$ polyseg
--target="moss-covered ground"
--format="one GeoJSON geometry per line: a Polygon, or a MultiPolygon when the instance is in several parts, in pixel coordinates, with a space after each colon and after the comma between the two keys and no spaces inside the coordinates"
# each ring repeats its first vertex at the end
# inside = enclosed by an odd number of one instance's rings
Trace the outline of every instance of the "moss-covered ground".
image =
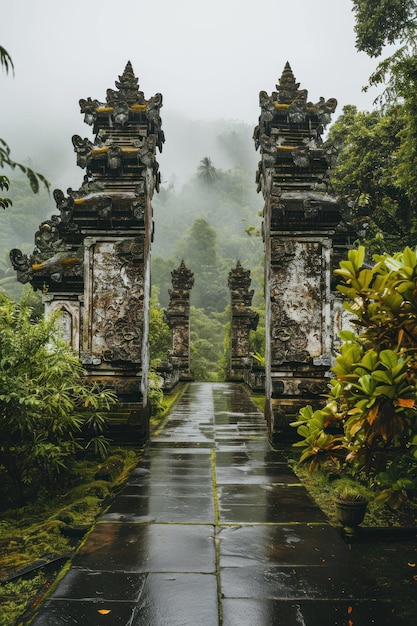
{"type": "MultiPolygon", "coordinates": [[[[53,490],[39,490],[35,493],[28,492],[27,504],[20,508],[12,508],[13,493],[5,472],[0,470],[0,626],[18,626],[28,621],[33,610],[42,599],[54,581],[63,571],[82,539],[124,484],[129,474],[138,462],[144,449],[140,447],[111,448],[106,459],[102,462],[86,458],[74,460],[71,471],[58,480],[53,490]]],[[[151,418],[150,427],[151,433],[157,432],[163,425],[170,409],[184,389],[185,385],[178,385],[173,393],[165,395],[160,407],[151,418]]]]}

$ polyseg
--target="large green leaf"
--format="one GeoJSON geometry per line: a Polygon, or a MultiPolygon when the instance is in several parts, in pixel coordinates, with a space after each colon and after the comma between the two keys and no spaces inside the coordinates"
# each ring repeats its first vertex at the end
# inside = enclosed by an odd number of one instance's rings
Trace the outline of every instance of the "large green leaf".
{"type": "Polygon", "coordinates": [[[381,362],[387,369],[391,369],[395,368],[398,364],[398,358],[396,353],[392,350],[387,349],[381,351],[379,357],[381,362]]]}

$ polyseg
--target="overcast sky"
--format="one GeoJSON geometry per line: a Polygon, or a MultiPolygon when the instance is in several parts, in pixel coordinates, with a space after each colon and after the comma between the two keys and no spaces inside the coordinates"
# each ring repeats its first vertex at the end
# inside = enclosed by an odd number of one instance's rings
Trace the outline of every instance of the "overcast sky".
{"type": "MultiPolygon", "coordinates": [[[[235,119],[256,126],[259,113],[259,90],[273,91],[288,59],[300,87],[309,90],[309,100],[317,102],[320,96],[336,98],[339,103],[334,120],[346,104],[356,104],[359,109],[371,109],[376,92],[364,94],[362,88],[377,63],[355,50],[351,0],[69,0],[5,0],[1,10],[1,45],[7,49],[14,61],[16,76],[1,74],[0,136],[10,143],[15,159],[32,158],[52,180],[52,185],[79,187],[84,173],[79,169],[70,173],[68,182],[62,181],[62,172],[75,160],[71,140],[73,134],[91,137],[91,128],[85,125],[79,110],[78,99],[90,97],[105,101],[106,88],[114,88],[114,83],[130,59],[146,99],[158,92],[163,94],[162,120],[166,136],[164,151],[168,154],[169,170],[174,169],[175,155],[180,139],[175,132],[176,119],[181,116],[194,120],[235,119]]],[[[194,136],[202,157],[209,156],[210,146],[204,146],[204,138],[194,136]]],[[[163,179],[172,174],[164,171],[164,154],[159,157],[163,179]]]]}

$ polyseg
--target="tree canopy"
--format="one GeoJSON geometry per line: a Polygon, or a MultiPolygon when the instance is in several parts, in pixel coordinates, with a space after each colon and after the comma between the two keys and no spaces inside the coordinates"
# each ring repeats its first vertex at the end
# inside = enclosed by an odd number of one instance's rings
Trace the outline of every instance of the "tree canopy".
{"type": "Polygon", "coordinates": [[[393,252],[405,245],[414,245],[417,238],[417,217],[412,186],[414,178],[407,182],[404,175],[404,164],[402,136],[408,123],[405,107],[401,105],[395,106],[385,111],[360,112],[352,105],[343,108],[343,113],[330,129],[329,140],[338,147],[338,164],[331,174],[331,181],[334,192],[354,199],[354,213],[359,231],[366,230],[366,240],[373,250],[379,251],[381,244],[384,250],[393,252]]]}
{"type": "Polygon", "coordinates": [[[366,52],[371,58],[380,56],[385,45],[392,44],[398,41],[402,42],[412,37],[416,27],[417,9],[415,0],[352,0],[355,19],[356,49],[366,52]]]}

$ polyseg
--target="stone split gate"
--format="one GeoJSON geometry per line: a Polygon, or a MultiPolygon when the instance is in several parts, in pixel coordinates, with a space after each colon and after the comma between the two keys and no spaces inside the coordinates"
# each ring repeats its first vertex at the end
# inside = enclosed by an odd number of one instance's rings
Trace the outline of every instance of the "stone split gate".
{"type": "MultiPolygon", "coordinates": [[[[61,331],[82,360],[87,377],[114,388],[120,400],[113,418],[113,431],[122,430],[130,441],[146,440],[148,433],[149,411],[147,396],[149,360],[148,321],[150,286],[150,257],[153,234],[152,197],[160,182],[156,153],[165,142],[160,119],[161,93],[146,100],[129,61],[114,90],[108,88],[105,103],[89,98],[80,100],[80,109],[95,138],[72,137],[78,165],[87,171],[80,189],[53,192],[59,214],[42,223],[35,235],[35,249],[30,256],[15,249],[9,254],[19,281],[43,292],[45,313],[61,310],[61,331]]],[[[327,177],[335,155],[320,138],[336,107],[335,99],[307,102],[307,90],[300,90],[288,62],[274,93],[260,93],[261,114],[253,138],[262,155],[256,179],[265,199],[263,229],[265,246],[266,358],[266,415],[271,440],[279,439],[285,432],[290,416],[307,402],[317,400],[325,387],[337,330],[341,324],[341,304],[332,288],[332,268],[355,236],[344,219],[344,206],[327,192],[327,177]]],[[[249,331],[257,326],[257,316],[250,308],[253,292],[249,290],[251,274],[238,263],[229,275],[232,317],[231,350],[228,375],[231,380],[244,380],[256,389],[264,379],[250,363],[249,331]]],[[[193,273],[182,264],[172,272],[173,287],[165,317],[173,333],[172,357],[179,371],[172,381],[192,379],[189,360],[189,297],[193,282],[193,273]]]]}

